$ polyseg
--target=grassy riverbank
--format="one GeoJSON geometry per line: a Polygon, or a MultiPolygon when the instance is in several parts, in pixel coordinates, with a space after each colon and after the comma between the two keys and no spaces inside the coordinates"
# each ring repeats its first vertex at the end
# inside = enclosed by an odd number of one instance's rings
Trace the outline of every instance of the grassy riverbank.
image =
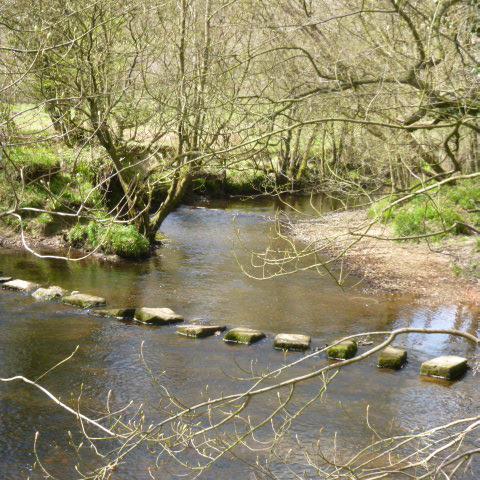
{"type": "MultiPolygon", "coordinates": [[[[119,256],[123,258],[142,258],[149,255],[152,245],[133,225],[112,224],[114,209],[111,198],[116,198],[113,184],[104,181],[112,171],[108,159],[100,148],[87,148],[80,150],[70,148],[61,143],[51,143],[47,146],[22,147],[10,148],[4,161],[5,168],[0,169],[0,203],[2,210],[7,211],[14,208],[21,209],[22,222],[14,215],[3,216],[0,220],[0,240],[2,245],[12,247],[23,247],[20,234],[22,227],[26,243],[33,248],[65,249],[70,247],[83,251],[95,251],[102,254],[119,256]],[[80,220],[76,214],[80,211],[86,216],[80,220]]],[[[233,196],[258,195],[267,190],[268,177],[245,163],[240,169],[227,170],[220,176],[207,172],[197,172],[186,195],[186,199],[191,202],[199,198],[227,198],[233,196]]],[[[168,192],[164,184],[160,184],[154,193],[155,204],[162,202],[168,192]]]]}

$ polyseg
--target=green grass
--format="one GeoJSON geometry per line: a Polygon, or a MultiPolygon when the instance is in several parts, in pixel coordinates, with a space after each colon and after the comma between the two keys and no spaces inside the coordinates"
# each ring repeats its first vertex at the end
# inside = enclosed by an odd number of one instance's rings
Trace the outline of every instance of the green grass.
{"type": "Polygon", "coordinates": [[[51,148],[43,146],[37,146],[35,147],[18,147],[9,150],[8,155],[9,158],[13,164],[14,168],[19,172],[16,174],[20,176],[20,171],[21,169],[24,179],[28,182],[43,177],[52,175],[60,169],[60,159],[58,154],[51,148]]]}
{"type": "Polygon", "coordinates": [[[22,103],[19,103],[12,105],[12,112],[14,116],[14,122],[20,132],[24,134],[33,134],[43,136],[47,136],[53,134],[54,132],[51,119],[43,107],[34,104],[22,103]]]}
{"type": "MultiPolygon", "coordinates": [[[[370,218],[379,218],[382,222],[391,224],[397,237],[410,237],[447,231],[449,235],[467,234],[471,231],[462,224],[467,224],[479,229],[480,223],[480,215],[477,210],[480,206],[480,187],[479,182],[473,180],[462,182],[452,186],[446,186],[430,191],[426,194],[420,194],[408,202],[392,208],[387,208],[393,199],[387,198],[377,202],[370,208],[369,213],[370,218]]],[[[440,238],[447,233],[440,233],[438,237],[440,238]]]]}
{"type": "Polygon", "coordinates": [[[68,240],[71,245],[78,248],[84,248],[92,250],[98,247],[103,252],[109,254],[115,254],[124,258],[141,258],[148,255],[150,248],[148,240],[142,235],[138,231],[133,225],[123,225],[115,224],[105,225],[92,221],[87,224],[76,224],[70,231],[68,235],[68,240]]]}

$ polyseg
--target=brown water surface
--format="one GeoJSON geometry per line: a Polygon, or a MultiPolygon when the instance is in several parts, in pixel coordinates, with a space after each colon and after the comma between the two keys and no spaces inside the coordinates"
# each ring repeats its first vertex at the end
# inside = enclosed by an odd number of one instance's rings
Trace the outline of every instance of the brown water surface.
{"type": "MultiPolygon", "coordinates": [[[[238,203],[212,208],[182,207],[167,219],[161,230],[171,239],[156,257],[143,262],[104,263],[97,261],[77,263],[37,259],[25,253],[1,251],[0,270],[9,275],[106,297],[110,306],[168,306],[189,319],[202,319],[231,326],[247,326],[262,329],[267,333],[267,339],[251,347],[230,347],[216,337],[195,341],[174,335],[175,327],[150,328],[131,323],[95,317],[65,305],[35,302],[31,297],[5,291],[0,294],[0,375],[4,377],[19,374],[35,378],[81,345],[74,358],[43,381],[44,385],[66,401],[78,395],[83,384],[84,407],[92,410],[103,404],[110,389],[114,391],[115,401],[154,403],[157,397],[156,387],[139,359],[140,344],[145,341],[146,358],[156,373],[165,372],[161,381],[186,401],[193,401],[208,383],[210,391],[238,391],[239,385],[228,374],[238,372],[236,363],[246,366],[255,358],[258,368],[280,366],[284,360],[283,354],[272,349],[272,336],[280,331],[313,335],[313,346],[322,346],[337,337],[360,332],[404,327],[455,328],[479,334],[478,318],[469,309],[444,302],[443,306],[434,308],[415,304],[408,298],[364,295],[358,287],[341,291],[329,277],[310,271],[263,281],[250,279],[241,272],[238,263],[249,264],[249,248],[260,250],[267,245],[275,206],[271,202],[238,203]],[[242,244],[238,243],[236,229],[241,233],[242,244]]],[[[350,451],[367,437],[363,419],[369,404],[373,421],[379,429],[386,428],[393,418],[400,429],[422,428],[478,412],[480,388],[478,380],[471,372],[457,383],[426,382],[417,375],[421,361],[442,354],[473,355],[473,349],[462,340],[439,336],[410,335],[398,342],[409,349],[409,364],[399,372],[377,371],[373,358],[342,372],[331,387],[325,400],[315,402],[293,429],[301,439],[312,445],[322,427],[324,436],[331,438],[336,431],[344,441],[342,448],[350,451]]],[[[40,393],[22,384],[0,384],[0,479],[43,478],[38,470],[32,471],[34,433],[41,432],[38,452],[46,466],[61,479],[75,479],[66,447],[66,430],[77,428],[71,417],[53,405],[40,393]]],[[[152,459],[146,451],[137,451],[129,462],[118,469],[114,479],[146,479],[152,459]]],[[[247,478],[245,464],[226,457],[204,477],[214,479],[247,478]]],[[[311,381],[299,390],[299,399],[306,398],[318,388],[318,382],[311,381]]],[[[479,465],[473,464],[474,471],[464,478],[480,478],[479,465]]],[[[271,409],[274,400],[266,398],[258,409],[271,409]]],[[[279,466],[278,478],[295,478],[279,466]]],[[[302,373],[321,360],[316,360],[297,370],[302,373]]],[[[157,478],[174,478],[169,469],[157,478]]],[[[300,452],[288,462],[302,462],[300,452]]],[[[289,361],[302,355],[291,354],[289,361]]]]}

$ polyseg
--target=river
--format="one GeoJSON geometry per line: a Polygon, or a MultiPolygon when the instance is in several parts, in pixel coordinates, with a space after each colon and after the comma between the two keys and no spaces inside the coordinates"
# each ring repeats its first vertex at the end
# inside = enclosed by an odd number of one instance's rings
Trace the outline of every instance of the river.
{"type": "MultiPolygon", "coordinates": [[[[336,338],[355,333],[408,326],[426,328],[455,328],[479,335],[478,315],[464,307],[449,304],[448,299],[440,307],[423,306],[409,297],[364,294],[359,286],[342,290],[327,276],[311,271],[260,281],[247,277],[238,266],[250,263],[249,249],[260,250],[268,244],[274,210],[272,202],[231,202],[228,207],[220,204],[213,208],[182,207],[167,218],[161,229],[171,240],[149,261],[110,263],[94,260],[77,263],[37,259],[29,254],[3,250],[0,254],[2,272],[14,277],[104,296],[110,306],[168,306],[188,319],[202,319],[231,326],[249,326],[267,332],[267,339],[252,346],[230,346],[221,341],[221,337],[193,340],[175,335],[175,327],[149,327],[107,318],[99,318],[61,304],[36,302],[31,297],[5,291],[0,293],[0,376],[23,375],[34,379],[81,345],[74,357],[42,380],[43,385],[64,401],[71,402],[78,396],[83,384],[82,401],[87,413],[101,409],[111,388],[115,402],[131,401],[148,405],[157,402],[157,387],[139,358],[140,345],[145,342],[145,357],[164,385],[187,402],[193,401],[208,383],[210,391],[235,391],[238,383],[231,375],[239,372],[237,364],[247,367],[253,358],[258,369],[282,365],[286,357],[272,348],[272,336],[279,331],[312,335],[313,346],[322,346],[336,338]]],[[[341,450],[351,450],[371,435],[365,425],[366,410],[369,405],[372,424],[384,432],[393,420],[396,431],[427,427],[478,412],[480,388],[477,377],[470,372],[460,381],[452,383],[422,379],[418,374],[421,361],[443,354],[472,355],[472,347],[462,340],[439,335],[423,336],[411,335],[398,341],[409,351],[409,364],[400,371],[379,371],[373,358],[345,370],[337,377],[323,400],[315,401],[293,428],[306,444],[313,444],[320,435],[331,440],[336,431],[341,450]]],[[[0,479],[44,478],[38,468],[32,471],[34,434],[39,431],[38,455],[44,465],[60,479],[79,478],[73,472],[66,431],[76,429],[73,418],[51,403],[43,394],[24,384],[0,384],[0,479]]],[[[114,473],[114,479],[147,479],[152,457],[145,451],[138,451],[114,473]]],[[[244,464],[232,458],[225,458],[202,478],[249,478],[244,464]]],[[[480,468],[477,462],[464,478],[480,478],[480,468]]],[[[302,398],[319,386],[310,381],[299,394],[302,398]]],[[[166,460],[162,472],[153,478],[173,478],[166,460]]],[[[294,467],[303,462],[301,451],[287,461],[294,467]]],[[[280,478],[295,478],[279,465],[277,472],[280,478]]],[[[274,400],[266,398],[261,408],[272,408],[274,400]]],[[[288,360],[298,358],[303,354],[291,353],[288,360]]]]}

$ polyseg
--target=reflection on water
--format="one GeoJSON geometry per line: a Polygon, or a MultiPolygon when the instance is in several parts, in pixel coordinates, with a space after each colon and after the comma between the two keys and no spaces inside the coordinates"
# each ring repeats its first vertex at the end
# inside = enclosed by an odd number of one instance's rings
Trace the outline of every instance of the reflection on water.
{"type": "MultiPolygon", "coordinates": [[[[232,348],[216,337],[198,341],[176,336],[174,327],[154,328],[94,317],[64,305],[36,303],[32,298],[8,292],[0,293],[0,376],[19,374],[34,378],[72,352],[77,344],[82,347],[74,358],[42,383],[67,402],[78,396],[83,383],[82,404],[87,411],[97,411],[111,388],[117,402],[129,401],[155,403],[155,386],[139,359],[140,344],[145,341],[147,360],[157,374],[163,372],[164,385],[191,401],[207,383],[212,391],[235,391],[239,386],[225,374],[235,374],[236,362],[247,366],[252,358],[257,358],[259,368],[280,365],[284,360],[283,354],[271,349],[271,337],[276,331],[312,334],[314,346],[322,346],[336,337],[359,332],[409,326],[427,328],[458,328],[478,335],[478,317],[465,307],[446,304],[437,308],[414,305],[409,298],[367,296],[356,290],[341,291],[330,279],[310,272],[264,281],[256,281],[242,274],[233,254],[238,227],[244,244],[236,252],[240,262],[249,262],[248,248],[260,249],[265,246],[271,225],[272,205],[257,202],[253,205],[238,203],[227,208],[205,209],[183,207],[169,217],[162,229],[171,240],[158,256],[146,262],[126,262],[111,264],[89,261],[81,264],[38,260],[24,254],[5,252],[0,254],[2,271],[13,276],[105,296],[111,306],[169,306],[189,319],[201,318],[233,326],[242,325],[264,329],[270,338],[251,347],[232,348]]],[[[298,423],[294,430],[305,442],[315,441],[322,426],[326,437],[336,432],[350,444],[359,442],[366,434],[362,419],[368,404],[376,427],[383,428],[393,419],[400,428],[419,428],[478,411],[479,380],[470,373],[461,381],[453,384],[426,381],[418,377],[419,364],[426,359],[443,353],[469,355],[473,350],[465,341],[441,336],[412,335],[398,342],[409,349],[409,365],[400,372],[377,371],[374,358],[345,370],[332,385],[324,402],[315,402],[298,423]]],[[[43,478],[37,473],[29,473],[34,460],[32,452],[34,432],[41,431],[40,454],[48,467],[62,478],[72,478],[69,453],[65,452],[66,430],[76,428],[72,418],[55,408],[39,393],[19,384],[1,385],[0,390],[0,460],[2,479],[43,478]]],[[[116,479],[148,479],[149,455],[139,451],[133,460],[114,475],[116,479]]],[[[245,478],[245,466],[230,459],[226,459],[209,473],[209,478],[245,478]]],[[[299,389],[299,398],[306,398],[319,386],[312,382],[299,389]]],[[[270,408],[274,400],[269,398],[259,408],[270,408]]]]}

